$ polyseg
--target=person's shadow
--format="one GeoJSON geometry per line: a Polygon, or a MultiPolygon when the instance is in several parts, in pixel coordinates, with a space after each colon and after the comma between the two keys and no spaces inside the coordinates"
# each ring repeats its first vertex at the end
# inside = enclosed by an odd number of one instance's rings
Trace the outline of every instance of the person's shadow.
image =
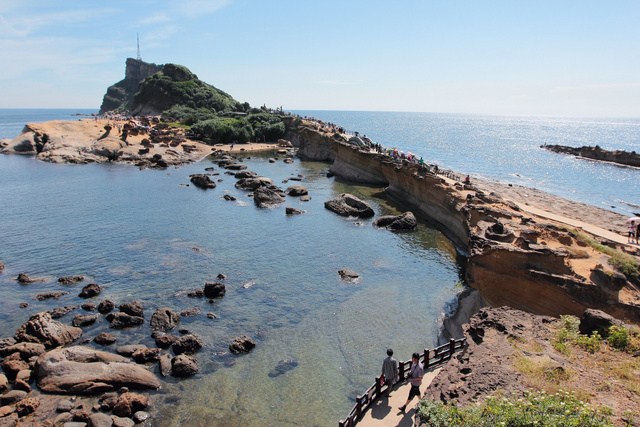
{"type": "Polygon", "coordinates": [[[388,394],[384,393],[369,409],[371,412],[371,417],[376,420],[381,420],[392,414],[396,414],[403,417],[396,423],[396,427],[413,427],[413,418],[415,414],[415,405],[408,406],[406,412],[402,413],[399,409],[390,406],[388,394]]]}

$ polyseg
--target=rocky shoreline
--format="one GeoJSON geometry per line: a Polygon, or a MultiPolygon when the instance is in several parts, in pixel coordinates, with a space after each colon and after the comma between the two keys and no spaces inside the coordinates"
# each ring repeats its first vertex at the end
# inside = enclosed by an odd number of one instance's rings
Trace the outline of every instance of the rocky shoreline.
{"type": "Polygon", "coordinates": [[[557,145],[542,145],[541,148],[560,154],[566,154],[592,160],[614,163],[627,166],[640,167],[640,155],[635,152],[636,151],[629,152],[622,150],[609,151],[603,149],[596,145],[595,147],[588,146],[576,147],[557,145]]]}
{"type": "MultiPolygon", "coordinates": [[[[384,187],[384,194],[391,200],[412,210],[398,217],[377,219],[379,227],[415,229],[415,215],[440,228],[467,258],[466,279],[478,291],[462,297],[458,312],[444,323],[448,333],[457,338],[462,332],[461,325],[486,302],[493,306],[507,305],[537,314],[556,316],[567,314],[581,315],[586,308],[597,308],[632,323],[640,324],[640,289],[636,279],[621,274],[608,265],[606,256],[587,245],[582,237],[564,224],[528,213],[519,206],[517,197],[507,198],[488,183],[463,183],[453,174],[443,175],[414,163],[393,160],[387,156],[350,145],[340,134],[328,132],[308,122],[298,123],[292,118],[287,120],[288,136],[301,159],[331,162],[330,173],[348,181],[384,187]]],[[[75,307],[61,307],[57,313],[39,313],[22,326],[13,339],[2,342],[3,370],[15,373],[7,376],[6,389],[25,392],[3,406],[7,421],[34,413],[40,402],[26,396],[32,380],[45,392],[94,395],[90,400],[64,399],[61,419],[88,422],[90,416],[114,410],[102,408],[101,399],[117,405],[119,401],[143,402],[148,398],[128,390],[140,387],[153,389],[159,386],[158,377],[148,369],[157,370],[161,375],[190,376],[197,372],[197,359],[190,356],[203,346],[198,337],[181,330],[182,336],[165,333],[176,328],[180,317],[191,313],[176,313],[169,308],[158,309],[148,321],[158,348],[138,347],[106,354],[78,345],[60,348],[80,339],[83,327],[104,317],[112,328],[126,328],[147,323],[142,306],[133,301],[120,304],[118,312],[110,312],[116,306],[103,300],[98,307],[83,303],[82,308],[89,313],[97,308],[99,314],[83,313],[75,316],[70,327],[52,319],[70,313],[75,307]],[[84,372],[75,363],[122,369],[141,381],[130,382],[101,377],[97,380],[67,379],[59,373],[46,374],[51,360],[71,362],[76,373],[84,372]]],[[[205,145],[165,163],[157,162],[169,155],[170,145],[153,144],[147,152],[129,156],[130,150],[144,150],[130,140],[125,143],[110,141],[110,149],[100,148],[103,139],[82,140],[87,128],[97,134],[101,124],[91,119],[80,121],[83,131],[70,137],[74,127],[54,122],[27,126],[22,136],[15,139],[2,151],[36,154],[39,159],[64,163],[85,163],[95,161],[112,161],[155,167],[192,162],[211,152],[212,147],[205,145]],[[118,155],[99,155],[117,150],[118,155]]],[[[246,170],[246,166],[231,156],[222,156],[216,162],[237,178],[236,188],[252,192],[254,203],[260,207],[283,203],[286,195],[307,198],[304,187],[295,184],[283,191],[268,179],[246,170]]],[[[338,214],[371,217],[370,209],[347,194],[324,205],[338,214]]],[[[192,292],[192,297],[221,298],[225,293],[222,279],[192,292]]],[[[203,188],[215,188],[214,171],[190,176],[193,184],[203,188]]],[[[252,343],[250,337],[239,337],[228,346],[231,353],[251,351],[252,343]]],[[[638,250],[601,238],[606,245],[637,257],[638,250]]],[[[81,294],[94,299],[99,294],[99,288],[88,285],[81,294]]],[[[134,417],[139,404],[128,411],[112,412],[113,417],[134,417]]],[[[611,224],[615,232],[625,219],[617,217],[611,224]]],[[[94,340],[109,343],[111,336],[101,334],[94,340]]],[[[111,422],[128,426],[127,421],[111,418],[111,422]]],[[[51,399],[47,399],[50,412],[55,409],[51,399]]],[[[38,282],[26,276],[22,278],[30,283],[38,282]]],[[[543,197],[536,202],[544,205],[543,197]]],[[[57,298],[53,294],[42,298],[57,298]]]]}

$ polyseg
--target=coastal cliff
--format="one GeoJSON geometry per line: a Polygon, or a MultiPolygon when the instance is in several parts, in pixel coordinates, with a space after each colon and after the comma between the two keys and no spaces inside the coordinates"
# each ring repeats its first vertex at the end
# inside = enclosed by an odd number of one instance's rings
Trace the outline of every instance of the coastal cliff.
{"type": "Polygon", "coordinates": [[[146,78],[151,76],[163,69],[163,65],[158,65],[131,58],[126,59],[125,78],[109,87],[103,98],[102,104],[100,108],[100,114],[110,111],[129,111],[133,104],[134,96],[138,89],[139,84],[146,78]]]}
{"type": "Polygon", "coordinates": [[[603,149],[596,145],[595,147],[588,146],[576,147],[557,145],[544,145],[540,147],[556,153],[573,155],[579,157],[593,160],[609,162],[629,166],[640,167],[640,155],[635,152],[636,151],[629,152],[622,150],[609,151],[603,149]]]}
{"type": "MultiPolygon", "coordinates": [[[[408,209],[437,227],[456,245],[461,254],[467,257],[466,278],[469,285],[479,290],[487,302],[493,306],[505,305],[537,314],[556,316],[567,314],[579,316],[588,308],[597,308],[626,321],[640,325],[640,289],[636,275],[626,276],[613,268],[609,261],[611,257],[589,244],[588,238],[563,224],[526,213],[517,204],[494,193],[488,194],[471,184],[463,184],[455,174],[442,175],[429,168],[405,161],[393,162],[389,156],[358,148],[346,142],[344,137],[312,123],[289,119],[287,136],[298,149],[298,156],[307,160],[332,162],[330,171],[340,178],[352,182],[385,187],[384,194],[391,200],[408,209]]],[[[610,246],[618,246],[613,242],[604,242],[610,246]]]]}

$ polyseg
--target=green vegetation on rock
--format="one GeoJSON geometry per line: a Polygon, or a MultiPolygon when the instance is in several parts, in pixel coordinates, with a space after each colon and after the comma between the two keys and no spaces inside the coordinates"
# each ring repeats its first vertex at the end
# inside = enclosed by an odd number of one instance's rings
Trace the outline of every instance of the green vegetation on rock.
{"type": "Polygon", "coordinates": [[[577,398],[574,393],[566,391],[551,394],[543,392],[526,392],[522,398],[490,396],[479,406],[472,405],[462,408],[455,405],[446,405],[439,402],[433,402],[426,400],[421,400],[418,406],[418,416],[424,424],[433,427],[447,427],[458,426],[463,427],[492,426],[613,426],[606,413],[577,398]]]}

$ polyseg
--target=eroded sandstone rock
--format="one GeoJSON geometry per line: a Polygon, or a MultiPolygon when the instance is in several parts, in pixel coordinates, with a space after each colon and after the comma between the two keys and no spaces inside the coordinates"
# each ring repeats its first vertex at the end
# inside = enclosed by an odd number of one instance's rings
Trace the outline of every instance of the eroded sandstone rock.
{"type": "Polygon", "coordinates": [[[46,313],[38,313],[34,315],[18,329],[14,337],[17,342],[29,342],[42,344],[47,348],[52,348],[67,345],[71,343],[82,335],[82,329],[75,327],[67,326],[57,321],[53,320],[50,314],[46,313]]]}
{"type": "Polygon", "coordinates": [[[348,193],[344,193],[333,199],[328,201],[324,204],[326,208],[342,216],[351,216],[363,218],[369,218],[374,216],[374,212],[370,205],[358,198],[348,193]]]}
{"type": "Polygon", "coordinates": [[[156,389],[160,387],[160,382],[153,373],[142,367],[131,362],[122,356],[81,346],[74,346],[66,348],[53,350],[40,356],[38,360],[38,368],[36,374],[38,387],[43,391],[51,393],[96,394],[125,387],[132,389],[156,389]]]}

